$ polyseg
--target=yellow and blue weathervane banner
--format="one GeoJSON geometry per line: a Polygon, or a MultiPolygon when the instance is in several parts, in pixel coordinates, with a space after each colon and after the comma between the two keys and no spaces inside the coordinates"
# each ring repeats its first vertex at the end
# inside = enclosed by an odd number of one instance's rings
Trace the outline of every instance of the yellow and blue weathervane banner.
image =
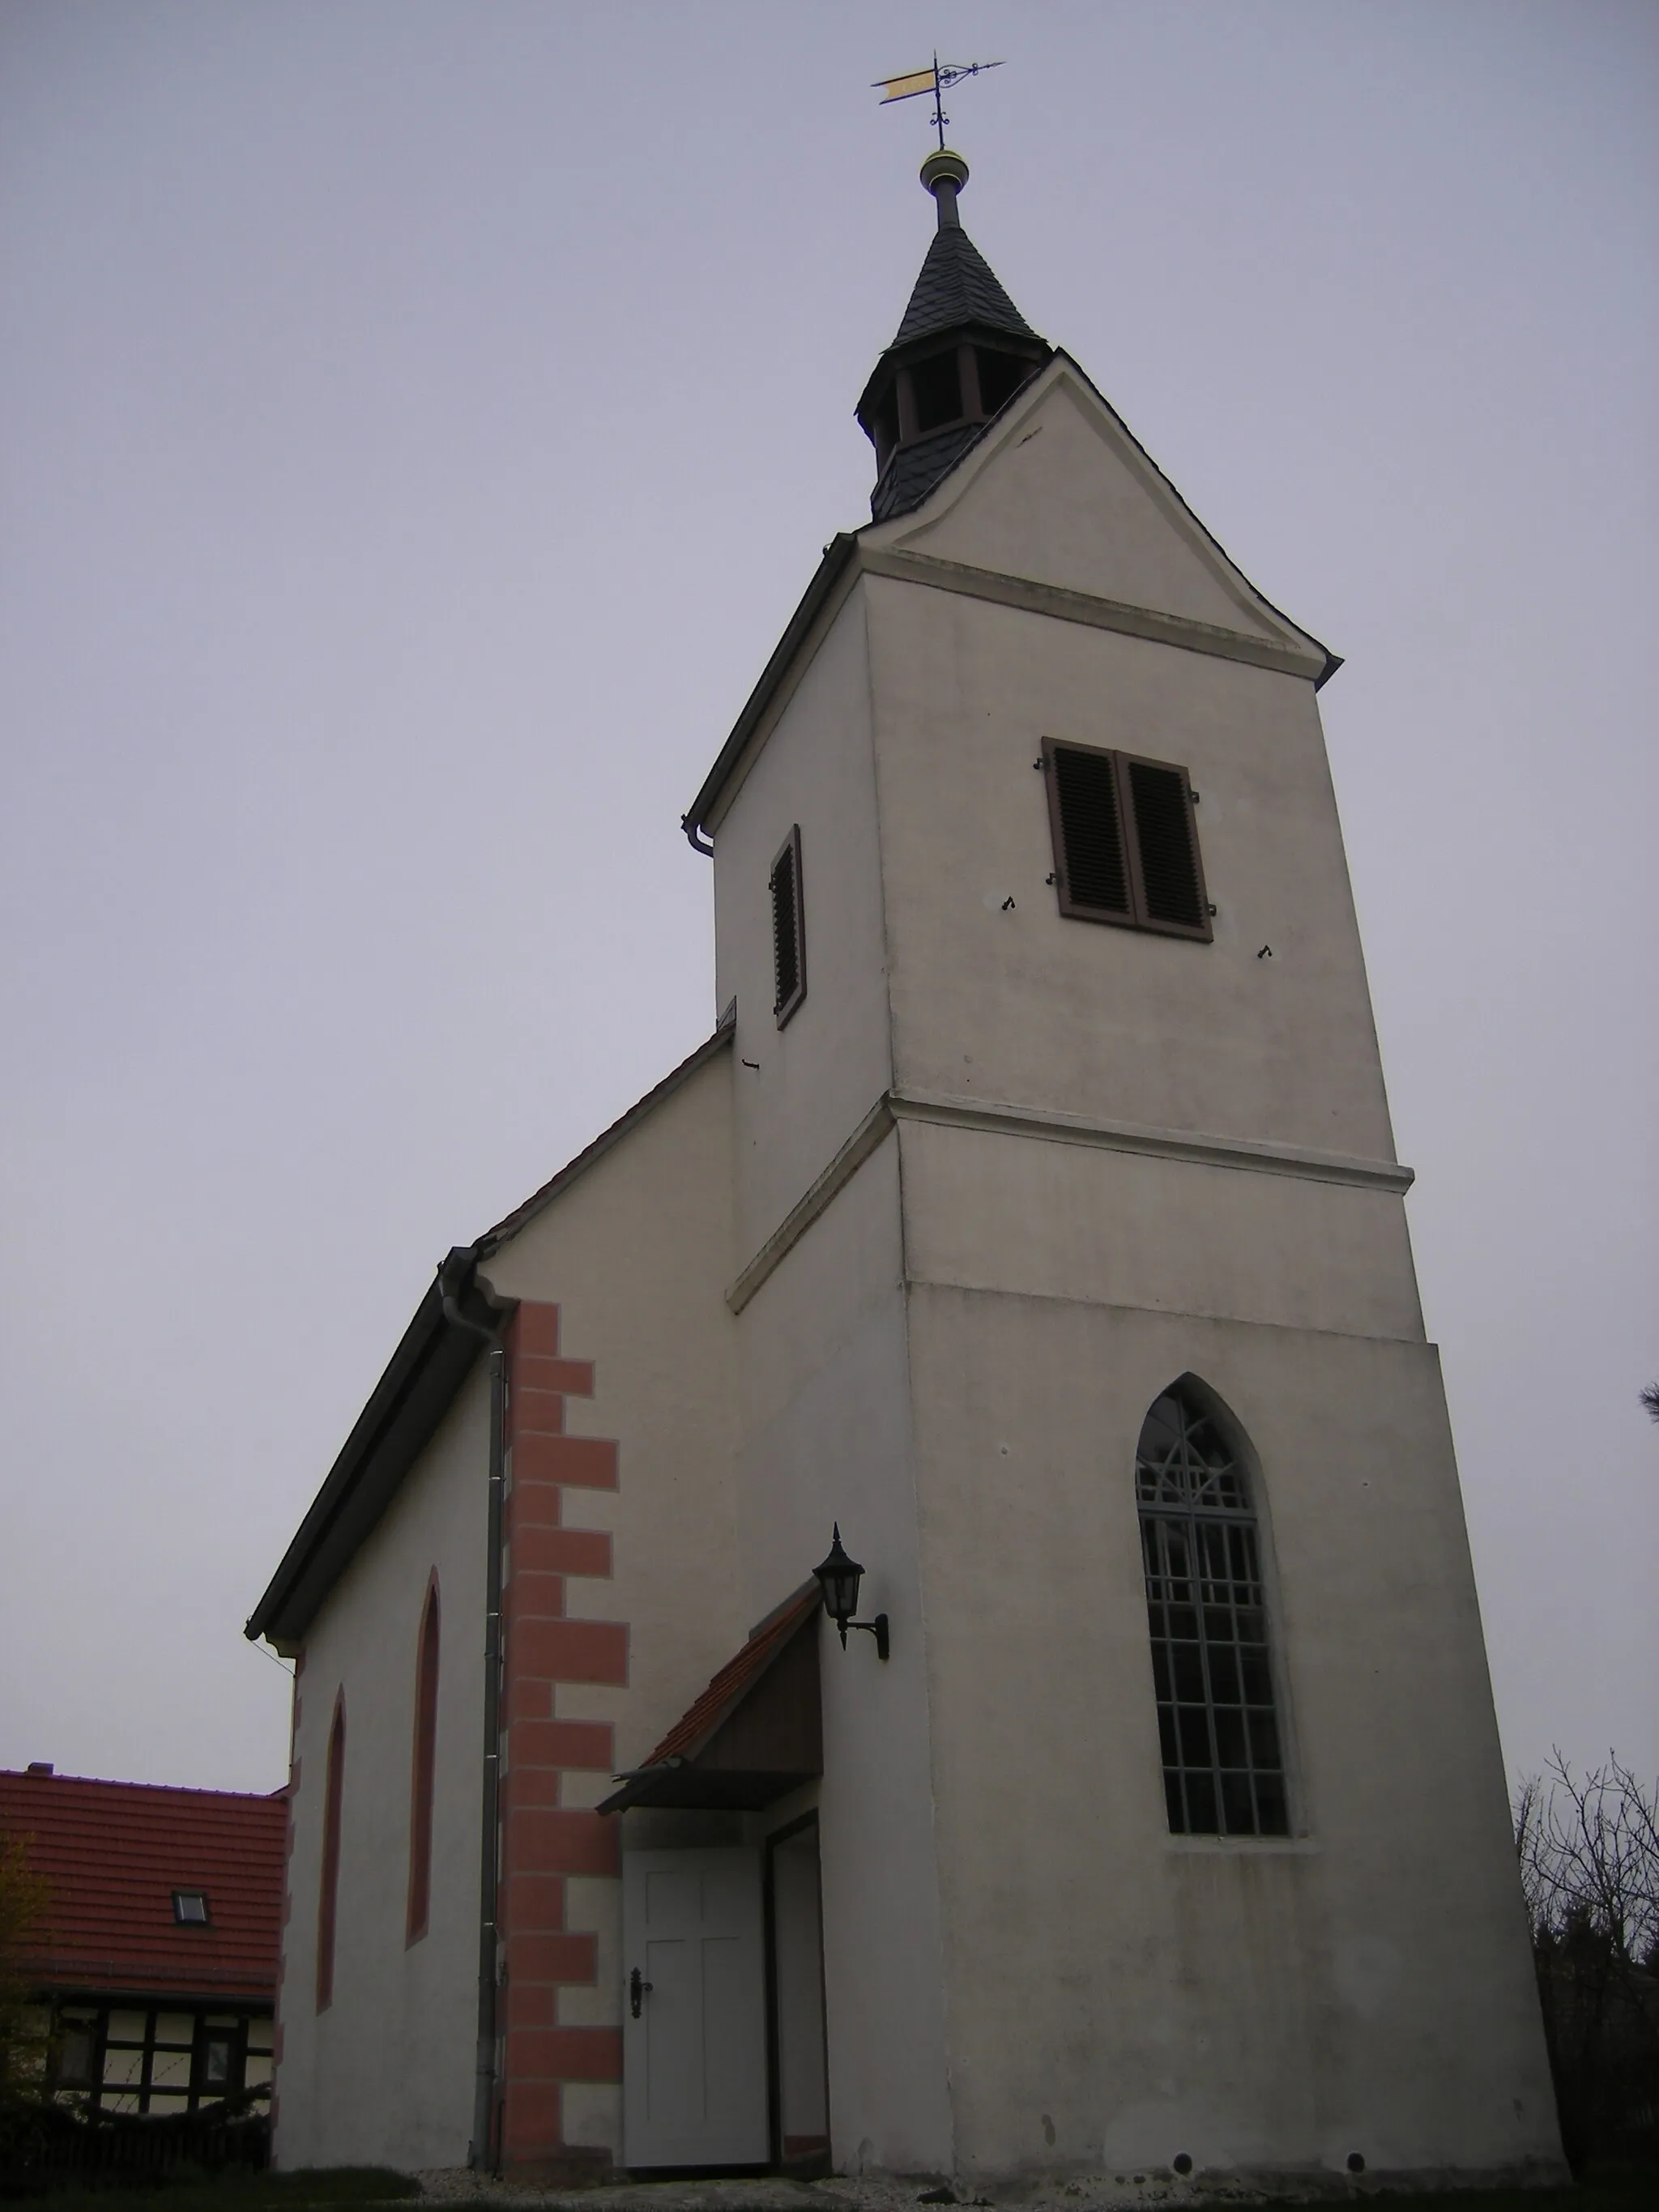
{"type": "Polygon", "coordinates": [[[882,93],[882,105],[936,90],[935,69],[931,66],[923,70],[878,82],[873,88],[882,93]]]}

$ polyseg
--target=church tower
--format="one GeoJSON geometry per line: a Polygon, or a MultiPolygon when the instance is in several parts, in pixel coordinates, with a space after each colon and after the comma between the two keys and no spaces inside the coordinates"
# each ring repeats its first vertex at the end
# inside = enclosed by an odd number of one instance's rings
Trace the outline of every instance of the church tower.
{"type": "Polygon", "coordinates": [[[892,1639],[823,1645],[821,1829],[829,2091],[837,2164],[995,2179],[1036,2173],[1459,2176],[1556,2166],[1559,2149],[1507,1823],[1506,1795],[1438,1361],[1425,1338],[1372,1015],[1316,699],[1337,659],[1261,594],[1206,532],[1076,362],[1032,331],[959,223],[966,164],[942,151],[923,167],[938,224],[908,309],[857,404],[878,469],[869,526],[836,539],[685,822],[714,862],[719,1004],[732,1005],[738,1531],[751,1618],[772,1607],[839,1523],[892,1639]]]}

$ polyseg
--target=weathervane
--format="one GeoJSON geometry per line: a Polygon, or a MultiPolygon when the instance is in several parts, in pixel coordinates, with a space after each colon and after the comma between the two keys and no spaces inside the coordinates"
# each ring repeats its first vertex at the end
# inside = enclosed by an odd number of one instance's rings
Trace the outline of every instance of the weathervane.
{"type": "Polygon", "coordinates": [[[931,68],[878,82],[872,87],[882,93],[881,105],[930,94],[934,101],[934,112],[930,119],[937,130],[940,151],[945,148],[945,129],[950,119],[943,109],[943,90],[968,77],[1005,64],[1001,60],[966,64],[941,64],[935,52],[931,68]]]}

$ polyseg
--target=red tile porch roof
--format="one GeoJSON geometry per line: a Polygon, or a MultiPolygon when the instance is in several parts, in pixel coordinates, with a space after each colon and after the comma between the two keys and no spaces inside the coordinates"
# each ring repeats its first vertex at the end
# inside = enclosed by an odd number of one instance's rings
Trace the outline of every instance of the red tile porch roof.
{"type": "Polygon", "coordinates": [[[49,1890],[41,1936],[21,1963],[37,1986],[68,1990],[272,2002],[276,1992],[283,1883],[287,1808],[284,1792],[265,1796],[0,1771],[0,1834],[28,1838],[27,1858],[49,1890]],[[173,1912],[174,1889],[204,1891],[211,1920],[207,1927],[177,1924],[173,1912]]]}
{"type": "Polygon", "coordinates": [[[649,1754],[646,1765],[655,1766],[675,1756],[691,1758],[783,1650],[821,1601],[821,1589],[815,1578],[808,1582],[754,1631],[740,1650],[718,1672],[692,1705],[649,1754]]]}

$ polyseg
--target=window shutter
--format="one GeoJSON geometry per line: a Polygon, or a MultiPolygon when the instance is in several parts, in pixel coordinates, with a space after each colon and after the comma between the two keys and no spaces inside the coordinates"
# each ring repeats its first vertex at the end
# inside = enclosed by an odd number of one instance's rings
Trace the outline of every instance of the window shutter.
{"type": "Polygon", "coordinates": [[[1062,913],[1127,921],[1133,920],[1115,756],[1099,749],[1057,744],[1045,738],[1043,750],[1062,913]]]}
{"type": "Polygon", "coordinates": [[[775,983],[775,1016],[780,1029],[785,1025],[806,994],[799,825],[794,825],[774,862],[770,876],[775,983]]]}
{"type": "Polygon", "coordinates": [[[1134,825],[1137,904],[1144,927],[1210,940],[1212,933],[1196,839],[1190,788],[1183,768],[1121,756],[1120,769],[1134,825]]]}
{"type": "Polygon", "coordinates": [[[1212,935],[1187,771],[1180,766],[1044,738],[1042,741],[1061,914],[1209,941],[1212,935]]]}

